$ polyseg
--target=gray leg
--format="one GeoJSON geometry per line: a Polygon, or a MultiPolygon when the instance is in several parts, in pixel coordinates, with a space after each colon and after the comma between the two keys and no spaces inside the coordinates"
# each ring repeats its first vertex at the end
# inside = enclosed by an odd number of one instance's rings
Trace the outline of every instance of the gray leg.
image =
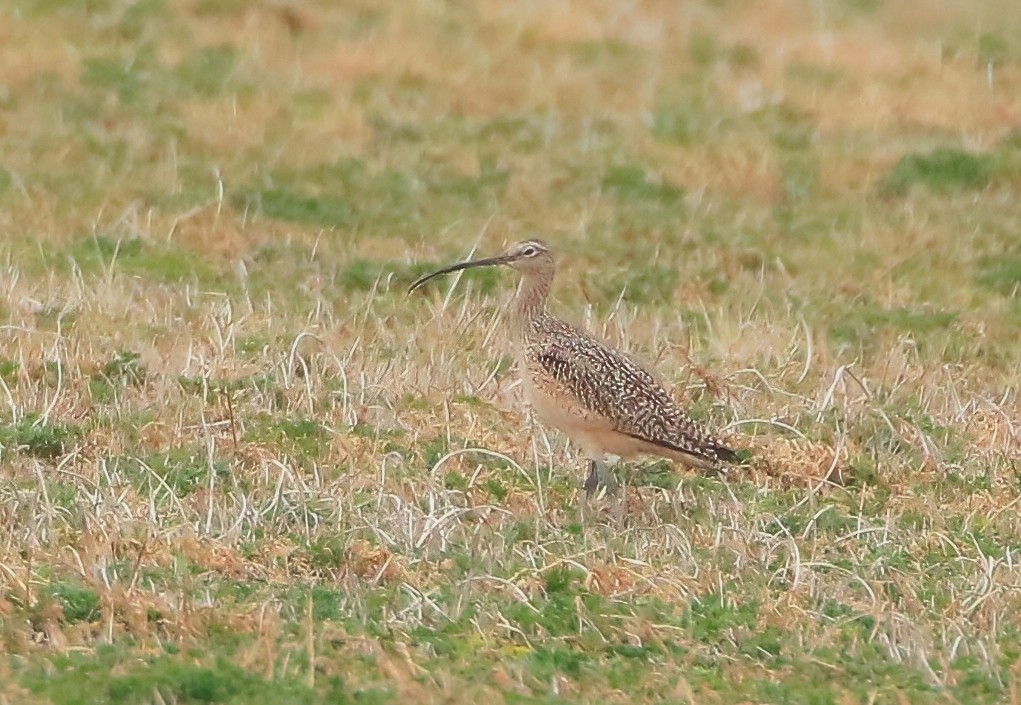
{"type": "Polygon", "coordinates": [[[588,497],[593,496],[597,491],[599,484],[599,475],[597,462],[594,460],[590,460],[590,471],[584,484],[584,488],[588,497]]]}
{"type": "Polygon", "coordinates": [[[615,494],[619,487],[617,482],[609,468],[604,463],[593,460],[590,463],[590,471],[584,484],[584,488],[588,497],[590,498],[596,495],[601,488],[605,488],[606,494],[611,495],[615,494]]]}

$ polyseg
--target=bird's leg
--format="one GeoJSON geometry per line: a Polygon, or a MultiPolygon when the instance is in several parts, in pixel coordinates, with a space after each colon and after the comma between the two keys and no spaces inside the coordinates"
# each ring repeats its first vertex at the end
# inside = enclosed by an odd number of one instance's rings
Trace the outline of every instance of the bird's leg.
{"type": "Polygon", "coordinates": [[[600,485],[605,488],[608,495],[616,495],[620,487],[615,475],[613,474],[611,466],[604,464],[601,469],[600,476],[600,485]]]}
{"type": "Polygon", "coordinates": [[[599,484],[599,476],[597,462],[594,460],[590,460],[590,471],[584,484],[584,488],[588,497],[592,497],[597,491],[599,484]]]}
{"type": "Polygon", "coordinates": [[[618,483],[609,468],[605,463],[595,460],[590,460],[590,470],[584,485],[587,496],[591,498],[597,494],[601,488],[605,488],[606,494],[611,495],[615,494],[619,487],[618,483]]]}

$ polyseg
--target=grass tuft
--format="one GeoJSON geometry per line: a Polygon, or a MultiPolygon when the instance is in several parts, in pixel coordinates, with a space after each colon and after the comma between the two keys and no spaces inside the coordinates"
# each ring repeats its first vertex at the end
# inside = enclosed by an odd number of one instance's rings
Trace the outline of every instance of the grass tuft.
{"type": "Polygon", "coordinates": [[[80,427],[61,424],[44,422],[39,416],[29,415],[12,424],[0,425],[0,447],[10,453],[21,453],[40,458],[56,458],[69,451],[72,443],[83,432],[80,427]]]}
{"type": "Polygon", "coordinates": [[[52,595],[61,602],[64,621],[70,624],[78,622],[92,622],[100,618],[100,596],[94,591],[86,587],[64,583],[60,583],[52,587],[52,595]]]}

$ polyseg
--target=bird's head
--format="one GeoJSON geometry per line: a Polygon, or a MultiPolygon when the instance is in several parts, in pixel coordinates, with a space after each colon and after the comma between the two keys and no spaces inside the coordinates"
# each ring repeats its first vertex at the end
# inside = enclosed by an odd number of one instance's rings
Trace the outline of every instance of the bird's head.
{"type": "Polygon", "coordinates": [[[544,241],[536,239],[532,239],[515,243],[506,249],[504,253],[499,256],[457,263],[443,268],[420,278],[409,287],[409,294],[429,280],[443,274],[475,267],[503,265],[514,268],[524,276],[545,276],[552,277],[555,266],[555,261],[551,251],[544,241]]]}

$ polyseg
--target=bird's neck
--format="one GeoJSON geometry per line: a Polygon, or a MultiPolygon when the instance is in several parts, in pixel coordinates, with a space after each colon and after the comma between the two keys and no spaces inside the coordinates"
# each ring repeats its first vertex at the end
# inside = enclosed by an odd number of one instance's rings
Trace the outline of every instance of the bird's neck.
{"type": "Polygon", "coordinates": [[[551,285],[551,277],[535,274],[523,274],[519,284],[511,308],[512,317],[516,329],[523,331],[527,330],[532,322],[541,317],[544,313],[551,285]]]}

